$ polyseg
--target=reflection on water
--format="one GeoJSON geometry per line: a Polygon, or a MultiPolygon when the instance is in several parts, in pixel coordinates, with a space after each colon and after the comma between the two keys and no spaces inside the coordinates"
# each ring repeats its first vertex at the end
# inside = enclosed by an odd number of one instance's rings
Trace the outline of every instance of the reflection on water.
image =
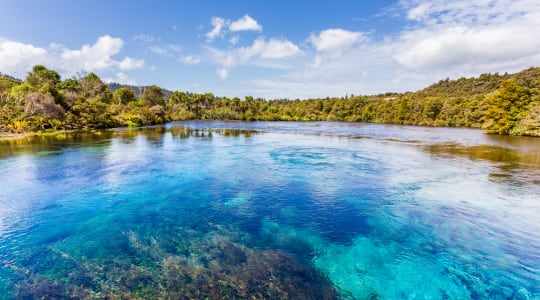
{"type": "Polygon", "coordinates": [[[486,160],[497,163],[502,163],[514,165],[518,165],[524,168],[535,168],[540,165],[540,151],[524,151],[521,149],[509,148],[500,146],[488,145],[479,145],[469,146],[457,144],[435,144],[425,146],[425,150],[438,155],[459,156],[463,156],[473,160],[486,160]]]}
{"type": "Polygon", "coordinates": [[[233,122],[185,122],[145,128],[69,133],[0,142],[0,299],[24,298],[137,298],[337,299],[540,299],[540,200],[540,139],[486,136],[474,130],[341,123],[233,122]]]}
{"type": "Polygon", "coordinates": [[[432,155],[450,158],[457,157],[464,157],[472,161],[484,160],[493,163],[493,171],[489,173],[489,179],[493,181],[515,185],[530,184],[540,184],[540,149],[529,150],[525,150],[518,148],[509,148],[500,146],[488,145],[465,146],[458,144],[444,144],[434,144],[422,146],[423,149],[432,155]]]}

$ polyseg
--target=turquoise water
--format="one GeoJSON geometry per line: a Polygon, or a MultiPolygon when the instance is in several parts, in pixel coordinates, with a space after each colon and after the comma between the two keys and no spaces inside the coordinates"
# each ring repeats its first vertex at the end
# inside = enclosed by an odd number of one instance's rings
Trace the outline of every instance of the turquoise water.
{"type": "Polygon", "coordinates": [[[340,123],[228,122],[188,122],[141,129],[127,129],[0,142],[0,299],[125,299],[131,298],[206,299],[415,299],[540,299],[540,139],[489,136],[475,130],[340,123]]]}

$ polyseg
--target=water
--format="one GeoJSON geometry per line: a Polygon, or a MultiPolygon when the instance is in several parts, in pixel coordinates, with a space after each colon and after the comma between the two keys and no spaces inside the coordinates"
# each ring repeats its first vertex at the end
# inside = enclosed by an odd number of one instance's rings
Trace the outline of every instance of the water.
{"type": "Polygon", "coordinates": [[[187,122],[140,129],[124,129],[0,142],[0,298],[138,298],[285,299],[540,299],[540,139],[490,136],[475,130],[339,123],[233,122],[187,122]]]}

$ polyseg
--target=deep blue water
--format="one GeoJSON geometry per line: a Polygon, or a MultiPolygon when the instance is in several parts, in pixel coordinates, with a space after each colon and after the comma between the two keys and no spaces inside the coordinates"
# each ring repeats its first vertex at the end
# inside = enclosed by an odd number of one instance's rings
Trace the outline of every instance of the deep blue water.
{"type": "Polygon", "coordinates": [[[483,135],[479,130],[394,126],[352,123],[236,122],[185,122],[140,129],[120,129],[89,134],[73,134],[0,142],[0,299],[25,298],[150,298],[279,299],[540,299],[540,139],[483,135]]]}

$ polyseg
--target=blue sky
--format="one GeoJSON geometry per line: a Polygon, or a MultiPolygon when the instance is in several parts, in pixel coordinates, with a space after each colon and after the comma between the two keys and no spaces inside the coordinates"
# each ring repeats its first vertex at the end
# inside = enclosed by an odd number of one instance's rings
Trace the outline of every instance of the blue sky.
{"type": "Polygon", "coordinates": [[[540,64],[540,0],[466,0],[444,1],[439,0],[365,1],[261,1],[131,1],[3,0],[0,12],[0,72],[23,78],[34,64],[43,64],[60,72],[64,78],[74,76],[79,72],[94,72],[105,80],[138,85],[155,84],[168,89],[198,92],[211,92],[219,96],[253,96],[267,99],[324,97],[417,90],[441,79],[474,76],[488,72],[513,72],[540,64]]]}

